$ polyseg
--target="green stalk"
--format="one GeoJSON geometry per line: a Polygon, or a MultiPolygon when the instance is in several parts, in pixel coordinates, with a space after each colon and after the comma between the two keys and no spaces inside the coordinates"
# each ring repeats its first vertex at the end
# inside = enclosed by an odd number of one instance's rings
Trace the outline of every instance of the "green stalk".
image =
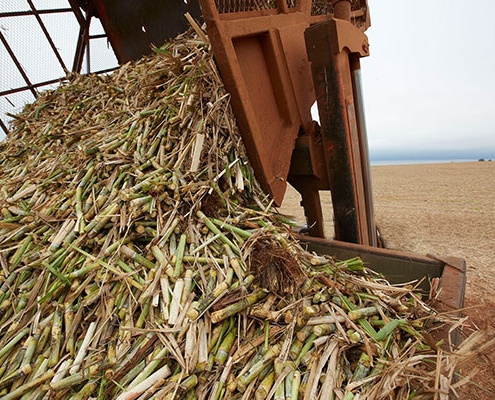
{"type": "Polygon", "coordinates": [[[116,215],[120,208],[120,204],[116,202],[112,202],[111,204],[104,209],[101,213],[94,217],[94,218],[89,224],[84,227],[84,232],[88,233],[90,238],[95,237],[98,233],[110,220],[110,219],[116,215]]]}
{"type": "Polygon", "coordinates": [[[250,306],[256,303],[265,298],[269,294],[263,289],[257,289],[252,293],[239,301],[228,306],[223,309],[216,311],[211,314],[211,319],[213,323],[216,323],[241,312],[250,306]]]}
{"type": "Polygon", "coordinates": [[[142,290],[144,285],[146,284],[145,280],[140,276],[138,275],[136,271],[123,261],[119,259],[116,264],[121,267],[123,271],[129,274],[135,275],[136,276],[132,277],[136,279],[136,284],[133,284],[137,289],[142,290]]]}
{"type": "Polygon", "coordinates": [[[49,362],[49,366],[52,367],[56,365],[59,361],[62,331],[63,312],[61,306],[57,305],[54,315],[53,320],[51,331],[51,337],[52,335],[51,341],[49,362]]]}
{"type": "Polygon", "coordinates": [[[120,248],[120,253],[130,258],[134,261],[147,268],[152,269],[155,267],[155,264],[144,257],[138,254],[137,252],[123,244],[120,248]]]}
{"type": "Polygon", "coordinates": [[[54,374],[55,374],[53,370],[49,370],[39,377],[28,382],[19,387],[15,390],[5,395],[1,400],[12,400],[20,398],[24,394],[34,388],[43,384],[47,381],[53,378],[54,374]]]}
{"type": "Polygon", "coordinates": [[[14,385],[12,385],[15,381],[19,379],[23,379],[32,372],[32,368],[28,363],[26,366],[22,366],[17,369],[0,380],[0,390],[9,387],[9,391],[11,391],[15,389],[14,385]]]}
{"type": "Polygon", "coordinates": [[[246,268],[241,262],[238,257],[234,254],[232,250],[228,245],[224,244],[224,248],[229,258],[230,265],[231,265],[239,280],[240,281],[241,281],[245,278],[245,274],[246,268]]]}
{"type": "Polygon", "coordinates": [[[215,363],[220,366],[224,365],[237,336],[237,330],[234,326],[225,336],[222,341],[216,352],[215,359],[215,363]]]}
{"type": "Polygon", "coordinates": [[[99,387],[98,386],[97,400],[104,400],[105,398],[105,392],[107,385],[109,381],[106,376],[105,376],[101,378],[101,379],[99,387]]]}
{"type": "MultiPolygon", "coordinates": [[[[48,264],[48,262],[44,261],[42,263],[43,266],[51,273],[57,278],[65,284],[69,286],[70,286],[72,282],[56,269],[55,264],[60,264],[63,260],[58,259],[53,262],[53,264],[48,264]]],[[[65,254],[61,257],[65,258],[65,254]]]]}
{"type": "Polygon", "coordinates": [[[349,391],[348,390],[342,399],[343,400],[353,400],[355,396],[352,392],[349,391]]]}
{"type": "Polygon", "coordinates": [[[177,226],[179,222],[179,218],[177,217],[175,217],[170,226],[164,234],[159,243],[159,248],[164,246],[164,244],[168,242],[168,240],[174,231],[177,226]]]}
{"type": "Polygon", "coordinates": [[[370,306],[372,307],[368,307],[359,309],[350,310],[348,313],[348,317],[353,321],[357,320],[378,314],[378,308],[374,306],[370,306]]]}
{"type": "Polygon", "coordinates": [[[211,218],[210,220],[216,225],[220,227],[221,228],[225,228],[237,235],[243,239],[248,239],[252,236],[252,232],[247,231],[240,228],[234,225],[228,224],[228,223],[215,218],[211,218]]]}
{"type": "Polygon", "coordinates": [[[207,240],[197,247],[196,247],[189,253],[192,255],[193,255],[198,252],[205,248],[210,244],[216,240],[220,237],[220,234],[215,234],[215,235],[211,237],[207,240]]]}
{"type": "Polygon", "coordinates": [[[294,361],[296,360],[301,351],[304,344],[304,342],[300,340],[296,336],[293,341],[289,349],[289,358],[294,361]]]}
{"type": "Polygon", "coordinates": [[[86,380],[89,376],[93,376],[97,373],[98,369],[98,365],[93,365],[85,370],[76,372],[57,381],[50,383],[50,390],[57,392],[72,387],[76,385],[79,385],[86,380]]]}
{"type": "MultiPolygon", "coordinates": [[[[366,333],[372,338],[376,340],[376,336],[377,332],[369,322],[366,318],[361,318],[356,321],[361,325],[361,326],[366,333]]],[[[349,300],[346,296],[341,296],[338,298],[340,298],[343,304],[347,309],[348,311],[352,311],[357,309],[357,307],[351,302],[349,300]]]]}
{"type": "Polygon", "coordinates": [[[168,352],[168,348],[165,347],[160,350],[146,366],[136,377],[129,385],[129,387],[134,387],[143,381],[150,376],[163,361],[166,356],[167,356],[168,352]]]}
{"type": "Polygon", "coordinates": [[[282,347],[281,343],[276,343],[267,351],[259,361],[252,365],[248,371],[237,379],[238,383],[237,387],[240,392],[244,392],[249,384],[251,382],[259,375],[268,364],[280,354],[282,347]]]}
{"type": "Polygon", "coordinates": [[[32,235],[28,235],[25,239],[24,238],[20,247],[18,247],[18,248],[12,257],[11,264],[9,270],[11,271],[15,270],[20,263],[25,252],[31,247],[32,243],[32,235]]]}
{"type": "Polygon", "coordinates": [[[342,261],[336,263],[337,267],[347,271],[363,271],[364,269],[364,265],[362,259],[359,257],[355,257],[350,259],[342,261]]]}
{"type": "Polygon", "coordinates": [[[147,316],[148,316],[151,305],[152,297],[148,297],[146,300],[145,304],[143,305],[142,310],[135,324],[136,328],[142,328],[144,325],[146,321],[147,316]]]}
{"type": "Polygon", "coordinates": [[[215,234],[219,235],[219,239],[224,243],[226,244],[239,256],[240,252],[236,245],[220,231],[217,227],[203,212],[199,210],[196,215],[200,218],[200,219],[208,228],[210,230],[215,234]]]}
{"type": "Polygon", "coordinates": [[[314,333],[311,333],[307,339],[306,340],[299,354],[294,363],[295,363],[296,368],[298,367],[301,361],[301,360],[311,348],[312,347],[314,342],[317,337],[314,333]]]}
{"type": "Polygon", "coordinates": [[[355,381],[359,381],[365,378],[369,374],[371,366],[371,361],[368,354],[366,352],[362,352],[359,359],[353,374],[352,380],[355,381]]]}
{"type": "Polygon", "coordinates": [[[374,335],[374,339],[377,341],[381,341],[385,339],[390,336],[399,325],[404,322],[403,320],[393,319],[382,328],[374,335]]]}
{"type": "Polygon", "coordinates": [[[193,302],[192,307],[188,310],[187,315],[190,320],[195,320],[201,315],[202,315],[212,302],[228,290],[228,284],[224,281],[217,286],[212,292],[207,293],[197,301],[193,302]]]}
{"type": "Polygon", "coordinates": [[[73,335],[69,335],[72,330],[72,324],[74,320],[74,310],[71,304],[67,303],[64,306],[65,310],[64,311],[64,316],[65,338],[65,349],[73,358],[75,351],[75,339],[73,335]]]}
{"type": "Polygon", "coordinates": [[[318,337],[331,334],[331,333],[335,332],[336,328],[336,324],[321,324],[313,326],[313,333],[315,333],[318,337]]]}
{"type": "Polygon", "coordinates": [[[74,229],[75,224],[75,220],[67,219],[62,225],[58,232],[53,239],[51,244],[48,249],[55,252],[59,249],[63,242],[71,242],[75,237],[76,233],[74,229]]]}
{"type": "Polygon", "coordinates": [[[73,271],[68,274],[65,275],[65,278],[69,281],[70,281],[83,277],[88,273],[98,268],[99,266],[98,264],[94,263],[83,267],[78,270],[73,271]]]}
{"type": "MultiPolygon", "coordinates": [[[[107,263],[87,252],[78,247],[75,246],[71,244],[70,247],[82,254],[91,259],[95,262],[102,266],[116,275],[119,276],[123,275],[120,270],[119,270],[112,265],[107,263]]],[[[143,290],[143,286],[130,277],[125,278],[129,279],[129,283],[140,290],[143,290]]]]}
{"type": "Polygon", "coordinates": [[[190,255],[184,255],[182,259],[183,262],[193,263],[197,263],[206,265],[216,263],[220,265],[224,264],[223,263],[223,259],[219,258],[209,257],[198,257],[190,255]]]}
{"type": "Polygon", "coordinates": [[[35,335],[33,336],[29,336],[27,340],[26,341],[26,352],[22,361],[21,365],[26,365],[30,364],[32,360],[37,349],[38,342],[39,338],[39,335],[35,335]]]}
{"type": "Polygon", "coordinates": [[[151,249],[153,255],[157,261],[159,266],[164,267],[166,266],[167,262],[166,256],[165,255],[158,246],[153,246],[151,249]]]}
{"type": "MultiPolygon", "coordinates": [[[[274,396],[274,400],[285,400],[285,380],[286,378],[287,380],[288,374],[286,377],[283,381],[279,382],[278,386],[276,389],[274,396]]],[[[277,378],[277,380],[282,373],[284,368],[284,364],[283,361],[278,358],[274,360],[274,365],[275,375],[277,378]]]]}
{"type": "Polygon", "coordinates": [[[291,400],[298,400],[299,396],[299,389],[301,381],[301,375],[300,371],[296,370],[293,377],[291,389],[291,400]]]}
{"type": "Polygon", "coordinates": [[[275,371],[271,371],[260,383],[258,387],[255,392],[255,400],[265,400],[275,380],[275,371]]]}
{"type": "Polygon", "coordinates": [[[175,266],[173,276],[173,278],[177,278],[181,276],[183,260],[185,249],[187,236],[183,233],[180,237],[179,243],[177,249],[177,253],[175,262],[175,266]]]}
{"type": "Polygon", "coordinates": [[[74,395],[69,399],[72,400],[84,400],[88,399],[95,390],[96,390],[97,386],[94,380],[93,380],[86,383],[79,392],[74,395]]]}
{"type": "Polygon", "coordinates": [[[75,211],[77,219],[76,228],[79,234],[84,232],[84,228],[85,222],[83,217],[82,196],[82,187],[78,186],[76,189],[76,193],[75,196],[76,200],[75,211]]]}
{"type": "Polygon", "coordinates": [[[1,347],[0,352],[0,359],[9,353],[18,342],[29,332],[29,328],[25,328],[15,336],[7,343],[1,347]]]}
{"type": "Polygon", "coordinates": [[[234,322],[232,319],[228,321],[224,321],[222,324],[218,324],[213,327],[213,330],[210,335],[210,339],[208,345],[208,351],[211,353],[216,354],[221,343],[224,337],[229,331],[233,326],[234,322]]]}

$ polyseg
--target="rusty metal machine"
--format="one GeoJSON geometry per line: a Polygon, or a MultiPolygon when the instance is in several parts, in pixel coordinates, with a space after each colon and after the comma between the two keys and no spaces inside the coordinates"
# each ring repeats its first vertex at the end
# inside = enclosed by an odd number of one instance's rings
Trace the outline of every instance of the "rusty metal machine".
{"type": "Polygon", "coordinates": [[[368,39],[364,32],[371,25],[367,0],[204,0],[164,1],[148,0],[68,0],[74,14],[85,12],[85,25],[93,16],[100,19],[119,63],[135,59],[149,52],[152,44],[160,45],[189,27],[183,15],[188,11],[196,20],[206,22],[207,31],[215,57],[225,85],[231,96],[233,109],[253,168],[259,182],[277,205],[281,205],[288,182],[300,193],[310,235],[303,238],[313,250],[339,256],[359,255],[387,276],[391,282],[401,282],[428,277],[424,283],[426,292],[440,281],[442,304],[446,307],[462,308],[465,284],[465,265],[462,259],[423,257],[377,248],[379,241],[374,218],[367,139],[361,92],[360,58],[369,55],[368,39]],[[331,211],[322,209],[319,191],[331,191],[336,241],[323,239],[323,214],[331,211]],[[313,121],[311,107],[317,102],[320,123],[313,121]]]}
{"type": "Polygon", "coordinates": [[[331,190],[334,209],[336,239],[348,242],[376,245],[367,147],[359,79],[359,57],[368,55],[368,42],[364,32],[369,23],[366,1],[331,1],[319,3],[308,0],[252,3],[248,2],[217,3],[211,0],[203,0],[202,6],[210,40],[227,88],[231,92],[234,110],[253,166],[262,185],[278,205],[282,201],[288,181],[300,192],[311,236],[323,237],[323,218],[319,190],[331,190]],[[321,127],[312,120],[310,109],[317,100],[321,127]]]}

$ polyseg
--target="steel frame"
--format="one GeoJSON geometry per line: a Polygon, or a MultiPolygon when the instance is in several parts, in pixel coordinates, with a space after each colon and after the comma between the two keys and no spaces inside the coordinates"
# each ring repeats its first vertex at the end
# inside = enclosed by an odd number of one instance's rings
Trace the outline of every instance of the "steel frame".
{"type": "Polygon", "coordinates": [[[343,241],[377,246],[371,191],[371,180],[368,168],[368,152],[359,86],[359,57],[368,56],[368,41],[363,31],[369,26],[366,2],[354,2],[347,0],[329,0],[319,11],[313,0],[289,1],[285,0],[250,2],[245,0],[200,0],[209,38],[225,85],[232,97],[232,104],[251,164],[262,187],[280,205],[289,181],[301,194],[310,235],[324,237],[323,216],[319,194],[320,190],[331,190],[335,223],[335,237],[343,241]],[[310,109],[316,99],[319,103],[321,129],[312,119],[310,109]],[[359,7],[353,10],[354,3],[359,7]]]}

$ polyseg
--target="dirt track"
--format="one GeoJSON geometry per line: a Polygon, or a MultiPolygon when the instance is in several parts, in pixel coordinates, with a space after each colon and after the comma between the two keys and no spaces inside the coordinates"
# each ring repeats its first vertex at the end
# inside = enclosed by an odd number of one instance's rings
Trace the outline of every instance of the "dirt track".
{"type": "MultiPolygon", "coordinates": [[[[495,299],[494,295],[495,281],[495,161],[478,162],[377,166],[372,167],[374,202],[376,219],[387,248],[397,249],[424,255],[428,254],[454,256],[465,259],[467,264],[467,286],[465,302],[466,309],[465,314],[470,317],[470,323],[480,327],[488,325],[495,330],[495,299]]],[[[481,354],[471,367],[479,368],[479,372],[473,379],[474,385],[465,385],[459,399],[492,399],[495,395],[495,372],[491,361],[495,355],[494,350],[487,354],[481,354]]],[[[290,190],[281,211],[296,216],[301,221],[302,215],[297,192],[290,190]]],[[[327,236],[331,238],[333,230],[331,223],[331,203],[327,193],[322,200],[328,212],[325,216],[327,236]]],[[[470,367],[460,373],[472,372],[470,367]]]]}

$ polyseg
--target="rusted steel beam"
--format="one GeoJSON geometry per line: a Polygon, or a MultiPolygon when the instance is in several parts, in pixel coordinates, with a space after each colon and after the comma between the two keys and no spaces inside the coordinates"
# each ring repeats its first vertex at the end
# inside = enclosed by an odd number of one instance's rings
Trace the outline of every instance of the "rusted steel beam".
{"type": "MultiPolygon", "coordinates": [[[[36,83],[37,84],[32,84],[16,88],[10,89],[3,91],[0,92],[0,97],[3,96],[12,94],[28,90],[32,90],[45,86],[52,84],[61,82],[64,78],[57,78],[59,79],[55,79],[36,83]]],[[[36,91],[32,94],[37,97],[37,92],[36,91]]]]}
{"type": "Polygon", "coordinates": [[[361,160],[361,165],[363,181],[364,201],[368,223],[368,233],[370,240],[370,245],[375,246],[379,246],[383,245],[379,241],[374,211],[372,183],[371,167],[366,126],[364,112],[364,105],[361,76],[360,61],[358,57],[351,57],[350,62],[353,85],[355,105],[357,119],[359,142],[359,152],[361,160]]]}
{"type": "Polygon", "coordinates": [[[84,15],[81,10],[79,2],[76,0],[68,0],[69,3],[71,7],[71,10],[74,14],[79,24],[82,25],[86,20],[85,16],[84,15]]]}
{"type": "Polygon", "coordinates": [[[37,96],[37,92],[34,90],[34,86],[29,79],[29,78],[23,68],[16,56],[14,52],[8,43],[1,30],[0,31],[0,41],[2,42],[10,56],[12,60],[16,66],[19,72],[27,85],[27,87],[35,97],[37,96]]]}
{"type": "Polygon", "coordinates": [[[72,10],[79,24],[79,29],[78,38],[75,49],[72,68],[72,72],[80,73],[82,69],[82,66],[84,58],[84,54],[87,46],[89,42],[89,31],[91,19],[91,13],[86,17],[81,10],[78,0],[68,0],[72,10]]]}
{"type": "MultiPolygon", "coordinates": [[[[26,11],[1,12],[0,13],[0,18],[7,17],[31,16],[35,14],[33,11],[26,10],[26,11]]],[[[48,14],[65,13],[74,11],[70,8],[61,8],[57,9],[45,9],[37,10],[38,15],[48,14]]]]}
{"type": "Polygon", "coordinates": [[[46,38],[52,50],[61,66],[63,70],[67,73],[68,71],[63,60],[50,35],[45,25],[42,20],[38,11],[31,0],[27,0],[32,12],[36,19],[46,38]]]}
{"type": "Polygon", "coordinates": [[[335,0],[337,1],[333,1],[334,5],[334,18],[342,19],[348,21],[352,20],[351,19],[351,1],[349,0],[335,0]]]}
{"type": "MultiPolygon", "coordinates": [[[[27,86],[24,86],[3,91],[0,92],[0,97],[28,90],[35,89],[45,86],[57,83],[63,82],[65,78],[64,77],[41,82],[27,86]]],[[[94,71],[91,73],[98,74],[102,74],[111,72],[116,70],[119,67],[112,67],[114,68],[109,68],[101,70],[94,71]]]]}
{"type": "Polygon", "coordinates": [[[335,238],[347,242],[369,245],[376,245],[376,239],[373,212],[368,206],[366,199],[367,190],[371,184],[369,177],[364,173],[366,169],[362,163],[367,161],[366,150],[363,145],[356,100],[351,66],[356,58],[368,55],[367,37],[361,31],[345,20],[333,19],[327,22],[315,25],[306,30],[306,42],[309,58],[312,64],[313,77],[321,125],[321,138],[329,180],[335,220],[335,238]]]}
{"type": "MultiPolygon", "coordinates": [[[[466,260],[455,257],[444,257],[428,255],[428,257],[444,265],[441,279],[435,280],[431,280],[432,284],[437,283],[436,287],[430,292],[430,299],[437,310],[441,312],[449,313],[454,316],[461,317],[461,311],[464,307],[465,292],[467,280],[466,273],[466,260]]],[[[445,340],[443,346],[447,351],[450,344],[458,345],[462,340],[460,327],[454,330],[447,324],[440,327],[434,334],[436,336],[445,340]]]]}
{"type": "Polygon", "coordinates": [[[307,228],[303,231],[313,237],[318,237],[322,238],[325,237],[323,219],[323,214],[319,192],[320,191],[314,190],[302,190],[301,195],[302,199],[301,204],[304,209],[307,223],[307,228]]]}
{"type": "Polygon", "coordinates": [[[7,127],[1,119],[0,120],[0,126],[3,131],[4,131],[5,135],[8,135],[9,131],[7,127]]]}

